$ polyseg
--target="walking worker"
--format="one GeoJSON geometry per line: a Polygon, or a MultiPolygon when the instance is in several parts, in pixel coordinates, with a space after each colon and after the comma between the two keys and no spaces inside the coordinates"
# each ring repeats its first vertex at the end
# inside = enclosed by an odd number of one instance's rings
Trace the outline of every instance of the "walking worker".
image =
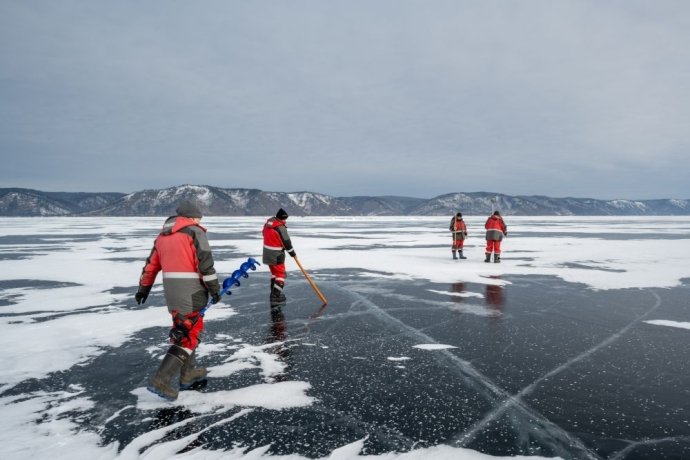
{"type": "Polygon", "coordinates": [[[168,400],[176,400],[179,390],[185,390],[206,379],[207,369],[196,366],[195,353],[204,326],[202,317],[197,314],[208,303],[209,293],[214,304],[220,300],[220,286],[215,269],[211,250],[206,234],[206,229],[200,225],[202,214],[197,205],[185,200],[176,208],[177,215],[169,217],[165,222],[160,233],[157,237],[141,274],[138,291],[135,296],[137,303],[141,304],[145,302],[155,281],[158,272],[162,271],[164,294],[173,325],[170,334],[170,346],[157,371],[149,380],[148,390],[168,400]]]}
{"type": "Polygon", "coordinates": [[[270,298],[270,304],[272,308],[286,303],[286,297],[284,293],[284,288],[286,275],[285,264],[285,250],[294,258],[296,254],[291,242],[286,225],[288,214],[283,208],[280,208],[274,217],[270,217],[266,222],[263,228],[263,263],[268,265],[271,273],[270,298]]]}
{"type": "Polygon", "coordinates": [[[463,254],[464,241],[467,237],[467,228],[465,223],[463,220],[461,212],[457,212],[455,216],[452,219],[449,228],[452,234],[452,251],[453,259],[457,261],[456,251],[458,254],[460,259],[467,259],[463,254]]]}
{"type": "Polygon", "coordinates": [[[487,220],[485,224],[487,245],[485,252],[485,262],[489,263],[491,260],[491,254],[493,251],[494,257],[494,263],[500,263],[501,246],[501,242],[504,236],[507,236],[507,227],[502,218],[498,210],[496,210],[487,220]]]}

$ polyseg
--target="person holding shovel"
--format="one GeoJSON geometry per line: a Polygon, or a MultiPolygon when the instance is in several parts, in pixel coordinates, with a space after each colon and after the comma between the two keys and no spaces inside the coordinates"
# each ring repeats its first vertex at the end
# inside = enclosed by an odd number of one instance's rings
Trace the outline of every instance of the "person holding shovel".
{"type": "Polygon", "coordinates": [[[284,293],[285,280],[286,276],[285,263],[285,250],[291,257],[295,258],[296,254],[289,236],[286,225],[288,214],[283,208],[280,208],[274,217],[270,217],[266,222],[263,228],[263,263],[268,265],[271,273],[270,296],[270,304],[272,308],[286,303],[286,297],[284,293]]]}

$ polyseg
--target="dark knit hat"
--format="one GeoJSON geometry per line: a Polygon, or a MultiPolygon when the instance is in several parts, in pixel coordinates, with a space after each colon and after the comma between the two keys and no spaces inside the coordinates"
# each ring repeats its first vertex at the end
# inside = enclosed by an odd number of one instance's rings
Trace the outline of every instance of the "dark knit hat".
{"type": "Polygon", "coordinates": [[[202,213],[197,205],[189,201],[182,201],[178,206],[176,211],[178,216],[193,218],[202,218],[202,213]]]}
{"type": "Polygon", "coordinates": [[[461,212],[457,212],[456,215],[456,217],[460,217],[460,218],[462,217],[462,213],[461,212]]]}
{"type": "Polygon", "coordinates": [[[288,218],[288,213],[282,208],[281,208],[277,211],[276,216],[277,218],[281,220],[284,220],[288,218]]]}
{"type": "Polygon", "coordinates": [[[498,215],[496,216],[500,215],[500,213],[497,209],[496,211],[494,211],[493,215],[498,215]]]}

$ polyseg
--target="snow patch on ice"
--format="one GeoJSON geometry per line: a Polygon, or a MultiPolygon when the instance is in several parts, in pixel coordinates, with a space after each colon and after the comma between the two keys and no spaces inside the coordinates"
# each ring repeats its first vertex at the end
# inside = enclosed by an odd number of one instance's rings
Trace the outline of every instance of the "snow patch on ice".
{"type": "MultiPolygon", "coordinates": [[[[48,322],[21,324],[8,324],[12,317],[1,318],[0,323],[4,328],[4,338],[12,343],[21,343],[23,346],[9,347],[4,351],[7,362],[12,362],[13,366],[5,366],[0,373],[0,384],[15,384],[30,378],[41,378],[50,373],[68,369],[76,364],[83,363],[105,352],[105,347],[119,347],[131,336],[141,330],[150,327],[169,327],[169,317],[166,310],[153,306],[142,310],[128,310],[115,308],[97,313],[74,314],[53,319],[48,322]],[[26,337],[39,338],[41,340],[27,340],[26,337]]],[[[219,308],[206,318],[211,321],[227,318],[236,314],[235,310],[216,304],[219,308]]],[[[58,294],[56,301],[61,300],[58,294]]]]}
{"type": "MultiPolygon", "coordinates": [[[[211,377],[223,377],[228,376],[243,370],[252,369],[259,369],[265,380],[269,381],[276,376],[284,372],[286,365],[280,360],[276,354],[266,351],[279,346],[283,346],[284,342],[275,342],[267,344],[256,346],[246,344],[241,344],[238,349],[236,346],[226,347],[226,349],[234,348],[238,350],[224,360],[224,364],[213,366],[208,368],[211,377]]],[[[206,344],[211,349],[218,349],[218,344],[206,344]]],[[[201,343],[200,349],[204,350],[201,343]]],[[[204,353],[208,353],[207,349],[204,353]]]]}
{"type": "Polygon", "coordinates": [[[277,410],[308,406],[316,400],[305,393],[312,387],[308,382],[298,381],[286,381],[270,384],[258,384],[233,390],[212,392],[182,391],[175,402],[169,402],[150,392],[145,387],[138,388],[130,392],[138,398],[137,407],[142,410],[152,410],[177,406],[183,406],[195,413],[203,413],[220,410],[225,410],[234,407],[261,407],[266,409],[277,410]]]}
{"type": "Polygon", "coordinates": [[[416,348],[424,350],[438,350],[447,349],[458,348],[455,346],[443,344],[417,344],[419,345],[414,345],[413,348],[416,348]]]}
{"type": "Polygon", "coordinates": [[[496,316],[497,312],[496,311],[487,309],[485,306],[478,305],[464,304],[449,304],[448,307],[450,310],[485,317],[496,316]]]}
{"type": "Polygon", "coordinates": [[[442,291],[430,289],[427,289],[427,291],[444,295],[447,295],[455,297],[461,297],[470,298],[468,297],[484,298],[484,295],[480,293],[472,292],[458,292],[442,291]]]}
{"type": "MultiPolygon", "coordinates": [[[[321,457],[314,460],[352,460],[357,459],[370,460],[484,460],[519,459],[544,460],[548,457],[534,456],[500,457],[483,454],[465,448],[453,447],[444,445],[427,448],[418,449],[403,453],[393,452],[375,455],[364,454],[366,437],[338,448],[325,457],[321,457]]],[[[271,446],[267,445],[251,449],[239,447],[224,451],[195,449],[181,454],[176,453],[196,438],[201,433],[196,433],[186,438],[157,444],[152,448],[142,453],[149,460],[162,460],[182,458],[189,460],[255,460],[276,458],[282,460],[310,460],[306,457],[296,454],[274,456],[267,453],[271,446]]],[[[230,418],[222,420],[214,425],[225,423],[244,414],[237,414],[230,418]]],[[[558,460],[557,456],[548,458],[552,460],[558,460]]],[[[161,433],[161,438],[166,433],[161,433]]],[[[153,442],[150,438],[147,442],[153,442]]]]}
{"type": "Polygon", "coordinates": [[[673,327],[675,328],[690,329],[690,322],[680,322],[668,320],[649,320],[643,322],[655,325],[673,327]]]}
{"type": "Polygon", "coordinates": [[[71,417],[65,417],[64,412],[69,411],[76,414],[90,409],[93,405],[90,400],[77,396],[82,392],[78,390],[74,392],[56,392],[52,393],[40,392],[0,398],[0,409],[3,415],[0,419],[0,443],[4,459],[21,459],[32,458],[36,459],[67,460],[78,458],[117,458],[117,443],[112,443],[106,446],[100,446],[101,438],[96,433],[81,430],[71,417]]]}

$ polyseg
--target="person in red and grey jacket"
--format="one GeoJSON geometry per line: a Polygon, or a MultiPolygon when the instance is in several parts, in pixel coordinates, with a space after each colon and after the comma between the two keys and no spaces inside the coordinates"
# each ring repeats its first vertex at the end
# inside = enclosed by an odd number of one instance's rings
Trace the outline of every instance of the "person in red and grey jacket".
{"type": "Polygon", "coordinates": [[[463,254],[464,241],[467,237],[467,228],[465,223],[462,218],[462,213],[458,212],[452,219],[449,228],[452,234],[453,241],[452,242],[452,250],[453,260],[458,259],[456,252],[458,253],[460,259],[467,259],[463,254]]]}
{"type": "Polygon", "coordinates": [[[284,209],[280,208],[274,217],[269,218],[266,222],[263,228],[263,263],[267,264],[271,272],[271,281],[270,302],[271,308],[284,304],[286,300],[284,289],[286,275],[285,266],[285,250],[294,258],[296,254],[291,242],[286,225],[287,213],[284,209]]]}
{"type": "Polygon", "coordinates": [[[489,263],[491,260],[491,253],[494,252],[494,263],[500,263],[501,246],[501,242],[504,236],[507,236],[507,227],[502,218],[499,211],[495,211],[487,220],[485,224],[487,245],[485,252],[485,262],[489,263]]]}
{"type": "Polygon", "coordinates": [[[195,353],[203,327],[203,318],[197,314],[208,302],[209,294],[215,304],[220,300],[220,285],[215,269],[211,250],[206,234],[206,229],[200,225],[202,214],[198,207],[189,201],[184,201],[177,207],[177,216],[169,217],[165,222],[147,259],[140,278],[138,291],[135,296],[137,304],[145,303],[158,274],[162,270],[163,285],[166,302],[173,321],[173,327],[170,332],[171,345],[162,361],[158,370],[149,380],[148,390],[168,400],[176,400],[180,389],[184,390],[206,379],[207,369],[196,366],[195,353]]]}

